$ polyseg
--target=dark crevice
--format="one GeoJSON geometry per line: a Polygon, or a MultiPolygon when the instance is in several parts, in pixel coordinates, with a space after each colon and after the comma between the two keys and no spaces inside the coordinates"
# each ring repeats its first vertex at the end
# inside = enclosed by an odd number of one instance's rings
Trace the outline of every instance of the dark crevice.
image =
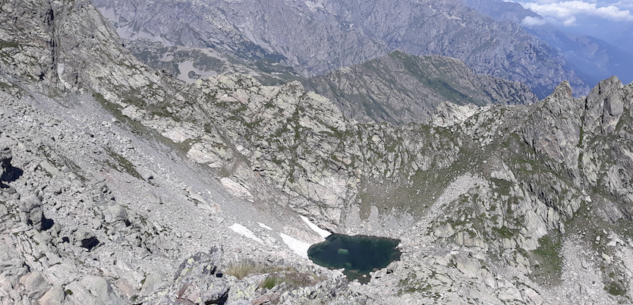
{"type": "Polygon", "coordinates": [[[81,247],[88,249],[89,251],[91,250],[99,244],[99,240],[95,237],[90,237],[92,238],[85,239],[81,241],[81,247]]]}
{"type": "MultiPolygon", "coordinates": [[[[23,172],[24,171],[20,169],[11,165],[11,162],[12,158],[7,158],[0,164],[3,171],[1,175],[0,176],[0,185],[2,185],[2,182],[12,182],[16,180],[22,176],[23,172]]],[[[10,150],[10,149],[8,147],[4,150],[10,150]]]]}
{"type": "Polygon", "coordinates": [[[56,223],[51,219],[47,219],[47,218],[43,216],[42,218],[41,225],[41,230],[44,231],[48,230],[56,223]]]}

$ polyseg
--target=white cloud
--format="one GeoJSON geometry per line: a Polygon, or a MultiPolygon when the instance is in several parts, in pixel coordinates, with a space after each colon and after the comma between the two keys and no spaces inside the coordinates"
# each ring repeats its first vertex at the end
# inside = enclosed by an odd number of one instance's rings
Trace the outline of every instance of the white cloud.
{"type": "Polygon", "coordinates": [[[563,19],[563,24],[566,26],[570,26],[575,25],[576,21],[576,17],[574,16],[572,16],[568,18],[564,20],[563,19]]]}
{"type": "Polygon", "coordinates": [[[521,23],[521,25],[529,27],[543,25],[547,23],[547,20],[542,18],[539,18],[528,16],[524,18],[524,19],[521,23]]]}
{"type": "MultiPolygon", "coordinates": [[[[516,1],[522,4],[525,8],[529,9],[548,19],[552,18],[566,26],[575,25],[577,16],[583,15],[601,18],[614,21],[633,21],[633,16],[627,8],[633,6],[633,1],[629,0],[616,1],[595,1],[589,2],[576,0],[572,1],[534,0],[530,2],[524,1],[516,1]]],[[[522,22],[535,24],[541,20],[526,20],[522,22]]]]}

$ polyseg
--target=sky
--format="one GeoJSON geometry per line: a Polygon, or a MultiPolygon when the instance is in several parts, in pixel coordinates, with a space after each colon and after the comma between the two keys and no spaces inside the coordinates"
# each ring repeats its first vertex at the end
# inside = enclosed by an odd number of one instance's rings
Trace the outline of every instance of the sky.
{"type": "Polygon", "coordinates": [[[549,24],[555,26],[565,32],[592,36],[606,41],[628,51],[633,52],[633,0],[503,0],[519,3],[528,9],[533,11],[543,17],[526,17],[522,22],[522,26],[531,27],[549,24]]]}
{"type": "Polygon", "coordinates": [[[525,25],[539,25],[547,22],[566,27],[583,26],[583,23],[589,22],[600,23],[608,22],[613,23],[633,23],[633,0],[578,0],[568,1],[546,0],[515,0],[512,2],[517,2],[523,5],[524,7],[533,11],[544,17],[544,19],[528,18],[524,21],[525,25]]]}

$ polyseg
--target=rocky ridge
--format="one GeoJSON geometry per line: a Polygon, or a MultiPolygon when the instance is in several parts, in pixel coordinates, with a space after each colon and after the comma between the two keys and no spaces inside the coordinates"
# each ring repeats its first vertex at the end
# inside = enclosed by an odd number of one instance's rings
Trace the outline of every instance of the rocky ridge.
{"type": "Polygon", "coordinates": [[[313,91],[332,100],[345,116],[365,123],[386,121],[396,125],[412,122],[422,123],[427,121],[441,102],[448,101],[458,105],[471,104],[482,106],[490,104],[530,104],[539,100],[528,87],[518,82],[511,82],[488,75],[477,74],[457,59],[437,56],[411,56],[399,51],[395,51],[386,56],[359,65],[343,68],[327,74],[302,81],[307,91],[313,91]]]}
{"type": "Polygon", "coordinates": [[[306,91],[296,82],[277,87],[262,86],[250,76],[236,75],[202,79],[190,85],[175,82],[145,67],[123,48],[96,10],[88,2],[9,1],[2,5],[1,94],[2,132],[2,242],[0,302],[31,304],[201,303],[206,302],[312,304],[329,303],[392,304],[447,303],[494,304],[627,303],[631,295],[630,179],[631,105],[633,88],[613,78],[601,82],[587,97],[574,98],[568,83],[561,84],[549,98],[529,106],[492,106],[478,110],[443,104],[431,125],[360,124],[346,118],[327,98],[306,91]],[[368,285],[347,284],[338,272],[315,266],[286,245],[286,237],[310,243],[320,240],[296,214],[305,215],[321,227],[339,233],[379,235],[401,239],[402,259],[374,273],[368,285]],[[274,266],[316,279],[302,288],[283,283],[270,289],[261,286],[267,277],[283,272],[274,266]],[[239,279],[225,271],[246,260],[268,267],[239,279]],[[27,11],[33,18],[22,18],[27,11]]]}

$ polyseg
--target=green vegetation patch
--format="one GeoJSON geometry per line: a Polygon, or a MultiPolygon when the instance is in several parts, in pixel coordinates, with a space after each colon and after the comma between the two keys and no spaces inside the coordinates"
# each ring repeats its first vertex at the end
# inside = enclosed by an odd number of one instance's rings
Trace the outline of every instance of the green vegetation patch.
{"type": "Polygon", "coordinates": [[[612,282],[604,287],[604,291],[605,290],[610,294],[616,296],[622,296],[626,294],[626,290],[623,286],[616,282],[612,282]]]}
{"type": "Polygon", "coordinates": [[[520,230],[518,229],[511,229],[505,226],[504,226],[500,228],[496,228],[494,227],[492,228],[494,232],[496,232],[500,237],[509,239],[515,236],[520,230]]]}
{"type": "Polygon", "coordinates": [[[540,284],[549,285],[555,285],[559,284],[561,280],[563,260],[561,252],[562,250],[562,236],[551,233],[539,239],[539,247],[532,251],[533,271],[531,278],[540,284]]]}
{"type": "Polygon", "coordinates": [[[12,42],[0,40],[0,49],[11,48],[18,48],[19,46],[19,44],[15,42],[12,42]]]}
{"type": "Polygon", "coordinates": [[[502,179],[493,178],[489,179],[494,183],[494,190],[500,194],[501,195],[509,196],[510,194],[510,190],[512,189],[513,183],[502,179]]]}
{"type": "Polygon", "coordinates": [[[260,283],[259,287],[264,288],[271,289],[285,282],[289,289],[294,289],[300,287],[305,287],[314,285],[325,279],[312,273],[301,272],[292,267],[274,266],[245,260],[231,263],[226,267],[225,274],[234,276],[241,280],[251,275],[268,274],[268,276],[260,283]]]}
{"type": "Polygon", "coordinates": [[[294,289],[301,287],[306,287],[315,285],[315,284],[322,279],[313,274],[302,273],[295,270],[292,271],[273,273],[269,275],[260,283],[259,287],[269,289],[271,289],[283,283],[286,283],[287,287],[285,288],[294,289]]]}
{"type": "Polygon", "coordinates": [[[270,273],[274,272],[281,271],[279,268],[263,264],[256,263],[249,261],[239,261],[241,262],[230,263],[227,267],[225,272],[226,274],[234,276],[240,280],[250,275],[257,274],[261,274],[270,273]]]}

